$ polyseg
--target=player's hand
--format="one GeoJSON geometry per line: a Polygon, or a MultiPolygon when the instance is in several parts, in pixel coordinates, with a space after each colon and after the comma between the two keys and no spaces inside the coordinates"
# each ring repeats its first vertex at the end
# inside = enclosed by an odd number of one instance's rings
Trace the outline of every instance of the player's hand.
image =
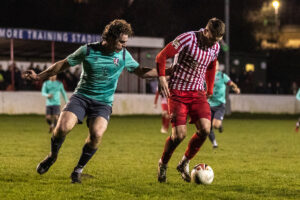
{"type": "Polygon", "coordinates": [[[35,81],[39,80],[39,78],[37,74],[32,70],[25,70],[27,71],[23,72],[23,76],[24,74],[25,79],[30,80],[34,80],[35,81]]]}
{"type": "Polygon", "coordinates": [[[206,98],[208,99],[212,97],[212,94],[210,94],[206,93],[206,98]]]}
{"type": "Polygon", "coordinates": [[[236,94],[240,94],[240,90],[241,89],[237,88],[234,90],[236,94]]]}
{"type": "Polygon", "coordinates": [[[159,88],[161,93],[164,97],[169,98],[170,96],[168,85],[167,80],[166,82],[166,77],[164,76],[160,76],[159,79],[159,88]]]}
{"type": "Polygon", "coordinates": [[[53,98],[53,96],[54,95],[50,94],[48,96],[49,99],[53,98]]]}

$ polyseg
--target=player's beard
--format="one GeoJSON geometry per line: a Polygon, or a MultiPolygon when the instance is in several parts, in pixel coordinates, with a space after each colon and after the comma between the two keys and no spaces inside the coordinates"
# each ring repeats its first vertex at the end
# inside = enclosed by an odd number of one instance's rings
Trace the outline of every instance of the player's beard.
{"type": "Polygon", "coordinates": [[[201,47],[208,47],[208,48],[213,46],[213,45],[216,43],[210,40],[206,37],[205,37],[203,33],[204,32],[200,33],[200,43],[201,47]]]}

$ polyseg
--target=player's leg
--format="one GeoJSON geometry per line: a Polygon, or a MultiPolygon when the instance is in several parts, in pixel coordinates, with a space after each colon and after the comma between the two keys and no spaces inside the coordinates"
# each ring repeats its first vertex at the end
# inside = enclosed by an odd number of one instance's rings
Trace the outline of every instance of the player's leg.
{"type": "Polygon", "coordinates": [[[77,165],[71,175],[72,183],[80,183],[81,181],[81,176],[83,169],[88,162],[96,152],[100,143],[104,133],[107,128],[108,122],[105,118],[101,117],[96,117],[98,118],[92,118],[88,120],[89,122],[89,135],[86,140],[85,144],[82,149],[82,153],[79,160],[77,165]]]}
{"type": "Polygon", "coordinates": [[[222,122],[224,118],[225,112],[225,104],[221,104],[221,105],[215,107],[215,113],[212,124],[213,126],[213,128],[218,129],[221,134],[223,131],[223,127],[222,122]]]}
{"type": "Polygon", "coordinates": [[[169,126],[170,122],[169,118],[168,111],[167,109],[162,109],[162,122],[161,133],[168,133],[169,126]]]}
{"type": "Polygon", "coordinates": [[[170,112],[172,127],[172,135],[167,138],[165,143],[164,150],[162,156],[159,161],[158,170],[158,181],[161,182],[166,182],[166,175],[167,165],[172,155],[176,148],[186,136],[187,131],[186,124],[187,114],[188,110],[186,105],[180,102],[170,100],[169,107],[170,105],[170,112]]]}
{"type": "Polygon", "coordinates": [[[70,130],[77,124],[75,123],[82,123],[83,120],[86,112],[87,103],[86,100],[79,95],[76,94],[71,97],[69,102],[64,109],[64,110],[60,115],[58,119],[58,122],[53,132],[53,134],[51,140],[51,151],[49,155],[39,164],[37,168],[37,172],[40,174],[47,172],[51,165],[56,161],[59,150],[61,146],[64,141],[65,137],[70,130]]]}
{"type": "Polygon", "coordinates": [[[215,111],[216,111],[215,107],[210,107],[211,109],[211,119],[213,119],[211,122],[211,127],[209,137],[210,140],[213,145],[213,148],[217,148],[218,147],[215,137],[214,129],[213,128],[213,124],[212,124],[214,119],[215,111]]]}
{"type": "Polygon", "coordinates": [[[90,160],[97,150],[102,138],[105,131],[106,131],[109,119],[112,112],[112,107],[105,104],[100,103],[100,102],[89,99],[89,105],[87,109],[87,113],[88,117],[87,122],[89,129],[89,135],[86,140],[85,144],[82,149],[82,153],[78,162],[78,163],[71,174],[71,177],[72,183],[81,183],[81,176],[83,169],[88,162],[90,160]]]}
{"type": "Polygon", "coordinates": [[[59,118],[58,123],[53,132],[53,135],[51,139],[51,151],[49,155],[37,166],[37,171],[39,174],[43,174],[48,171],[52,164],[56,161],[59,150],[61,146],[64,141],[65,137],[70,130],[74,127],[78,120],[76,115],[74,113],[67,111],[63,111],[59,118]]]}
{"type": "Polygon", "coordinates": [[[184,155],[177,168],[181,173],[182,178],[189,183],[191,179],[189,173],[189,162],[196,154],[200,149],[201,145],[202,146],[210,132],[211,124],[211,113],[209,105],[207,102],[205,94],[199,94],[199,98],[196,99],[191,103],[189,108],[190,112],[189,112],[191,119],[190,123],[195,123],[197,130],[194,134],[190,140],[187,148],[184,155]]]}
{"type": "Polygon", "coordinates": [[[300,121],[300,117],[296,123],[296,126],[295,131],[298,132],[299,131],[300,121]]]}

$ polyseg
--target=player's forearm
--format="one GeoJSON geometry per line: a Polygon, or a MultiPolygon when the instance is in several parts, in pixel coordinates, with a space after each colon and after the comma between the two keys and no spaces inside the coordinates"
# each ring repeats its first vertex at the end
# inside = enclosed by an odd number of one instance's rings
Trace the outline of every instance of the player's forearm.
{"type": "Polygon", "coordinates": [[[178,52],[172,45],[172,43],[170,43],[160,52],[159,53],[156,58],[157,67],[158,75],[161,76],[165,76],[166,73],[165,72],[166,59],[174,57],[178,52]]]}
{"type": "Polygon", "coordinates": [[[60,72],[64,71],[65,69],[69,67],[68,63],[67,63],[66,59],[59,61],[55,63],[48,68],[37,75],[38,79],[39,80],[43,80],[48,79],[48,78],[57,74],[60,72]]]}
{"type": "Polygon", "coordinates": [[[205,75],[206,79],[207,89],[207,93],[208,95],[212,95],[213,93],[214,82],[215,78],[216,68],[216,60],[212,62],[208,67],[205,75]]]}
{"type": "Polygon", "coordinates": [[[139,67],[139,69],[138,67],[136,71],[135,69],[135,75],[136,73],[139,77],[144,78],[153,78],[158,76],[157,71],[155,68],[141,67],[139,67]]]}

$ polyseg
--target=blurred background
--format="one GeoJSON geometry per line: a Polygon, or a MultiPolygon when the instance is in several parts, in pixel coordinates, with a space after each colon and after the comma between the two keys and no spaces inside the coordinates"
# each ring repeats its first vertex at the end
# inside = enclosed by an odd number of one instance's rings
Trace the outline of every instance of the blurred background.
{"type": "MultiPolygon", "coordinates": [[[[73,52],[81,45],[99,40],[105,25],[114,19],[121,18],[132,24],[135,34],[128,45],[128,49],[142,66],[155,67],[155,55],[169,42],[181,33],[202,28],[210,18],[217,17],[225,21],[228,30],[221,44],[222,50],[219,56],[219,60],[226,73],[230,75],[231,79],[239,85],[243,94],[295,95],[300,85],[300,0],[282,0],[278,1],[268,0],[168,0],[63,0],[7,0],[1,2],[0,13],[0,91],[40,90],[41,83],[29,83],[22,78],[21,72],[29,68],[34,69],[37,73],[48,67],[54,62],[64,58],[73,52]]],[[[154,94],[157,86],[157,80],[141,80],[125,72],[120,77],[117,93],[154,94]]],[[[78,66],[57,76],[63,82],[67,91],[73,91],[77,84],[82,68],[78,66]]]]}

